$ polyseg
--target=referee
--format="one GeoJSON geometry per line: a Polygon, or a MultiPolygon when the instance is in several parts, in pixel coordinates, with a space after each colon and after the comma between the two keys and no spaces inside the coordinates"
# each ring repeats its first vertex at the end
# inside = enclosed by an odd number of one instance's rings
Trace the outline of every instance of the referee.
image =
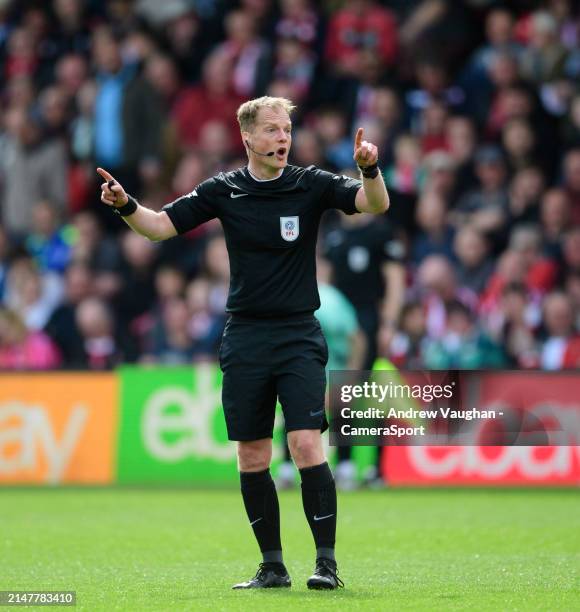
{"type": "Polygon", "coordinates": [[[227,309],[230,316],[224,331],[219,357],[223,378],[223,404],[229,439],[237,442],[242,498],[263,558],[255,577],[233,588],[289,587],[292,583],[283,562],[278,498],[270,472],[275,405],[278,397],[284,413],[289,447],[301,476],[303,507],[316,544],[316,566],[306,585],[314,589],[333,589],[344,585],[338,576],[334,551],[337,514],[336,486],[322,447],[321,433],[328,428],[324,406],[328,351],[321,328],[313,314],[320,306],[316,282],[315,249],[320,218],[326,209],[337,208],[350,215],[359,212],[382,214],[389,208],[389,198],[377,165],[378,147],[363,140],[363,129],[358,129],[354,144],[354,159],[361,170],[361,180],[335,175],[312,166],[304,168],[287,164],[292,139],[290,114],[296,108],[285,98],[262,97],[243,103],[236,113],[248,158],[247,167],[216,175],[157,212],[139,205],[105,169],[96,169],[105,181],[101,186],[101,201],[110,206],[134,231],[156,242],[188,231],[216,217],[222,222],[230,260],[231,277],[227,309]]]}

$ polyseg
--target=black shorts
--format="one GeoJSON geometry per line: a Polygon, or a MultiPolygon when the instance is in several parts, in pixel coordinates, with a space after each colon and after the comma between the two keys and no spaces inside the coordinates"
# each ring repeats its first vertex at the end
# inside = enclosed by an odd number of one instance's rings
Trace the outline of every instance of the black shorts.
{"type": "Polygon", "coordinates": [[[226,324],[219,353],[220,366],[223,372],[222,399],[229,440],[248,441],[273,437],[273,432],[276,402],[278,397],[282,407],[285,419],[286,431],[305,429],[318,429],[324,432],[328,427],[325,411],[326,376],[325,368],[328,358],[328,348],[318,321],[313,315],[301,315],[293,318],[260,320],[232,316],[226,324]]]}

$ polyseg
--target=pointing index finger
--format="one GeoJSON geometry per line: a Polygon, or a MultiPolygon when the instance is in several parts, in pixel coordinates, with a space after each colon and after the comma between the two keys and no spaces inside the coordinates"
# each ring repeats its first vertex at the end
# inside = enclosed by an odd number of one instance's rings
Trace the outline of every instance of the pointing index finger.
{"type": "Polygon", "coordinates": [[[107,182],[111,181],[115,181],[112,175],[108,172],[102,168],[98,167],[97,171],[107,182]]]}
{"type": "Polygon", "coordinates": [[[355,149],[361,148],[360,147],[362,143],[363,133],[363,128],[358,128],[355,138],[355,149]]]}

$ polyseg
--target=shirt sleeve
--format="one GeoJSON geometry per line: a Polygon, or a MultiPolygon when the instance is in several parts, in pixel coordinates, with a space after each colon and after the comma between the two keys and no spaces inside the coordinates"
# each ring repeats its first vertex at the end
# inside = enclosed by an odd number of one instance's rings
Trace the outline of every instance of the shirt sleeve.
{"type": "Polygon", "coordinates": [[[325,171],[317,169],[318,178],[324,182],[324,189],[321,198],[321,206],[323,210],[333,208],[341,210],[350,215],[359,212],[355,205],[355,200],[357,192],[362,186],[362,181],[357,179],[343,175],[338,175],[325,171]]]}
{"type": "Polygon", "coordinates": [[[214,183],[213,178],[203,182],[194,189],[191,193],[187,194],[164,206],[162,210],[167,213],[175,228],[178,234],[183,234],[212,219],[216,218],[217,215],[215,203],[216,199],[214,193],[214,183]]]}

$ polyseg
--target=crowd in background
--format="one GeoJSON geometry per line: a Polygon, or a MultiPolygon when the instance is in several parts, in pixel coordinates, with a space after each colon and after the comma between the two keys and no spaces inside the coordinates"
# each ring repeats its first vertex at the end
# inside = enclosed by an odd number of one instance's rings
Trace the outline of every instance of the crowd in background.
{"type": "MultiPolygon", "coordinates": [[[[224,323],[229,277],[227,254],[219,222],[211,222],[182,237],[155,244],[135,234],[101,202],[96,165],[106,168],[144,205],[156,210],[212,175],[247,163],[234,113],[241,102],[260,95],[286,96],[296,102],[291,163],[357,176],[352,157],[354,130],[364,126],[366,139],[379,146],[379,164],[390,193],[391,207],[385,216],[327,214],[321,227],[320,260],[326,282],[342,293],[348,334],[363,336],[364,344],[356,343],[356,364],[342,344],[345,365],[371,367],[378,356],[407,368],[576,368],[580,363],[580,13],[573,0],[495,2],[488,0],[236,0],[55,0],[51,2],[0,0],[0,369],[109,368],[124,362],[176,364],[215,359],[224,323]]],[[[326,335],[342,333],[338,322],[326,335]]]]}

